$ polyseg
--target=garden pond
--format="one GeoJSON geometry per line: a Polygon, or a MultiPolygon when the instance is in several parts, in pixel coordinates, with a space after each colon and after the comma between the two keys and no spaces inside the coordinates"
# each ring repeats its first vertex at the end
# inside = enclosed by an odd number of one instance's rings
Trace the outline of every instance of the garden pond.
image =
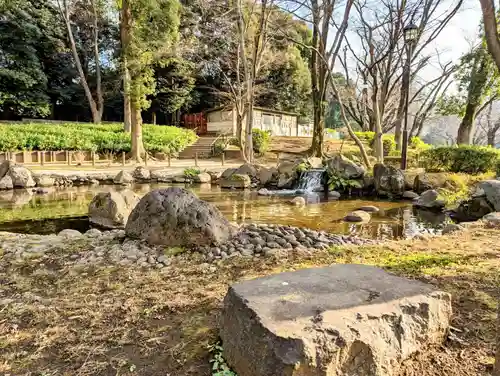
{"type": "MultiPolygon", "coordinates": [[[[185,187],[195,193],[202,199],[212,203],[231,221],[239,223],[253,223],[282,224],[326,231],[338,234],[351,234],[374,239],[398,239],[410,237],[420,233],[437,233],[450,220],[442,213],[434,213],[415,209],[409,201],[388,201],[351,198],[338,200],[330,198],[322,193],[310,193],[302,195],[307,201],[307,205],[303,207],[292,206],[289,202],[295,196],[285,195],[259,196],[256,191],[225,190],[216,185],[202,184],[185,187]],[[362,224],[347,223],[342,220],[347,213],[367,205],[375,206],[381,210],[373,214],[370,222],[362,224]]],[[[0,231],[5,231],[36,234],[45,234],[56,233],[64,229],[71,228],[84,232],[90,228],[87,216],[88,205],[97,192],[120,190],[124,187],[111,186],[87,186],[64,188],[48,188],[44,194],[36,194],[30,190],[17,190],[0,192],[0,231]]],[[[173,184],[142,184],[130,187],[141,197],[152,189],[171,186],[173,184]]]]}

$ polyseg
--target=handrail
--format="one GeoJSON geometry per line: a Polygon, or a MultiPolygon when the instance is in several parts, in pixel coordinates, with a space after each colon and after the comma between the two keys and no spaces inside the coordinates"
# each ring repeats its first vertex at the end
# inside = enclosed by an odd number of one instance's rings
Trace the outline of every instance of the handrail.
{"type": "Polygon", "coordinates": [[[219,132],[219,134],[211,144],[211,151],[213,156],[215,153],[215,146],[218,141],[222,138],[224,143],[226,143],[226,137],[231,134],[229,133],[219,132]]]}

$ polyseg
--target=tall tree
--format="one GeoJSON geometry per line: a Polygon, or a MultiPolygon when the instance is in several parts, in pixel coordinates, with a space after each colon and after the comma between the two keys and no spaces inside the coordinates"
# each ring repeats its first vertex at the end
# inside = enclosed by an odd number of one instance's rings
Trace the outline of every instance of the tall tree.
{"type": "Polygon", "coordinates": [[[119,4],[120,12],[120,23],[121,61],[122,78],[123,84],[124,128],[124,132],[131,132],[131,121],[130,88],[130,74],[128,64],[128,52],[130,43],[131,31],[131,23],[132,19],[130,6],[129,4],[129,0],[122,0],[121,4],[119,4]]]}
{"type": "Polygon", "coordinates": [[[492,102],[500,97],[500,76],[494,65],[490,55],[488,53],[484,42],[462,57],[460,68],[456,74],[456,78],[459,84],[459,91],[457,95],[451,95],[445,96],[440,100],[439,109],[440,113],[444,115],[450,115],[455,114],[461,116],[461,122],[458,130],[457,139],[457,144],[472,144],[475,131],[476,121],[476,117],[492,102]]]}
{"type": "Polygon", "coordinates": [[[101,121],[104,108],[104,103],[101,85],[100,62],[99,44],[98,11],[95,0],[89,0],[89,3],[82,3],[78,0],[57,0],[57,4],[60,12],[61,17],[66,27],[69,42],[75,65],[78,72],[80,84],[82,85],[92,114],[93,123],[100,123],[101,121]],[[97,102],[94,98],[89,86],[86,74],[84,72],[73,32],[72,21],[73,15],[86,10],[90,15],[92,22],[93,45],[94,61],[96,73],[96,82],[97,102]]]}
{"type": "Polygon", "coordinates": [[[66,78],[67,69],[63,54],[65,37],[63,28],[59,27],[57,11],[48,0],[13,0],[11,1],[0,1],[0,13],[2,17],[0,24],[0,112],[2,117],[6,119],[16,119],[22,117],[44,117],[49,115],[54,107],[52,103],[52,89],[54,89],[54,100],[57,85],[57,98],[62,98],[64,87],[68,85],[66,78]]]}
{"type": "Polygon", "coordinates": [[[496,65],[498,70],[500,70],[500,39],[498,27],[497,12],[495,9],[494,0],[480,0],[481,7],[482,11],[485,35],[488,50],[492,57],[496,65]]]}
{"type": "Polygon", "coordinates": [[[126,34],[127,43],[121,52],[126,56],[121,60],[126,62],[126,66],[130,74],[130,89],[125,88],[125,95],[130,95],[131,122],[132,156],[137,162],[141,162],[145,152],[142,137],[142,118],[141,111],[151,106],[148,96],[155,92],[154,65],[166,57],[175,55],[174,47],[178,37],[179,23],[179,0],[140,0],[136,1],[122,0],[121,7],[122,23],[125,13],[129,18],[127,22],[126,34]]]}

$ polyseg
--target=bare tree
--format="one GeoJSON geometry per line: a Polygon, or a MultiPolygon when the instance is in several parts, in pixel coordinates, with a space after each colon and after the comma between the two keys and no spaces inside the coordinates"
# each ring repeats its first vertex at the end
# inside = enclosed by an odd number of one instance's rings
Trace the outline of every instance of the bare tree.
{"type": "Polygon", "coordinates": [[[500,132],[500,115],[498,112],[498,102],[492,102],[487,105],[486,110],[483,114],[477,117],[477,126],[474,133],[473,140],[473,144],[478,145],[487,145],[492,147],[496,147],[496,140],[497,136],[500,132]]]}
{"type": "Polygon", "coordinates": [[[311,49],[311,59],[310,66],[312,86],[313,114],[314,123],[313,138],[310,153],[315,156],[323,157],[325,107],[327,94],[328,82],[333,82],[331,75],[347,30],[350,12],[354,1],[348,0],[343,4],[336,0],[308,0],[302,1],[296,0],[288,3],[287,10],[295,16],[311,25],[312,29],[312,42],[310,46],[304,46],[311,49]],[[341,22],[337,23],[341,11],[342,13],[341,22]]]}
{"type": "Polygon", "coordinates": [[[87,4],[91,9],[93,26],[94,55],[96,70],[96,81],[97,103],[94,98],[88,84],[86,75],[83,70],[73,33],[71,22],[71,16],[74,11],[76,0],[57,0],[57,3],[61,17],[66,26],[71,49],[72,53],[79,76],[80,82],[83,88],[91,110],[92,118],[94,123],[100,123],[101,121],[104,108],[104,102],[102,93],[101,82],[100,64],[98,38],[99,37],[98,18],[97,8],[94,0],[89,0],[91,4],[87,4]]]}
{"type": "MultiPolygon", "coordinates": [[[[369,87],[364,90],[371,92],[372,102],[366,101],[367,94],[355,101],[348,101],[346,110],[353,119],[358,122],[363,129],[375,130],[377,112],[384,133],[394,129],[398,147],[400,144],[401,127],[405,108],[406,86],[415,87],[417,92],[423,86],[427,86],[427,93],[432,88],[442,90],[442,85],[428,87],[426,83],[419,83],[419,75],[436,57],[429,53],[429,45],[437,38],[444,28],[459,10],[463,0],[457,0],[445,13],[441,12],[442,0],[420,0],[410,1],[406,0],[396,1],[381,0],[374,3],[363,2],[358,4],[353,22],[353,29],[361,48],[352,46],[355,40],[348,39],[346,43],[350,54],[343,57],[344,71],[355,71],[350,75],[359,77],[358,81],[369,87]],[[417,23],[419,32],[411,62],[410,86],[404,81],[403,66],[405,62],[404,43],[403,39],[404,27],[411,22],[417,23]],[[376,111],[373,107],[374,92],[377,92],[379,107],[376,111]],[[369,125],[364,124],[369,120],[369,125]]],[[[427,101],[425,108],[435,105],[436,101],[427,101]]],[[[417,99],[414,95],[410,98],[417,99]]]]}

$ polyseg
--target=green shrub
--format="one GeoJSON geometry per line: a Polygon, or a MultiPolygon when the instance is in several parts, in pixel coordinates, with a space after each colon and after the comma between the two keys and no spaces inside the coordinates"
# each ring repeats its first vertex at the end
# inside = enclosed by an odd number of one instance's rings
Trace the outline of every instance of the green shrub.
{"type": "Polygon", "coordinates": [[[186,168],[183,172],[184,177],[190,179],[192,179],[200,174],[201,172],[199,169],[190,167],[191,168],[186,168]]]}
{"type": "MultiPolygon", "coordinates": [[[[0,151],[42,150],[51,151],[67,150],[80,151],[93,151],[104,153],[128,152],[131,148],[131,136],[123,131],[123,125],[118,123],[101,124],[81,123],[21,123],[19,124],[0,124],[0,151]]],[[[149,152],[177,153],[195,141],[197,137],[193,131],[176,127],[166,126],[143,125],[143,139],[145,148],[149,152]]]]}
{"type": "Polygon", "coordinates": [[[500,159],[498,159],[496,165],[495,171],[497,179],[498,178],[500,178],[500,159]]]}
{"type": "Polygon", "coordinates": [[[421,154],[423,165],[428,171],[441,171],[472,174],[484,173],[490,171],[494,171],[497,166],[500,154],[497,150],[489,147],[485,147],[468,145],[462,145],[458,146],[445,146],[429,149],[425,151],[421,154]]]}
{"type": "Polygon", "coordinates": [[[371,144],[375,136],[375,132],[367,131],[365,132],[354,132],[357,137],[362,141],[367,142],[365,143],[371,144]]]}
{"type": "MultiPolygon", "coordinates": [[[[389,156],[396,148],[396,143],[394,137],[394,135],[383,135],[382,138],[383,146],[383,150],[384,156],[389,156]]],[[[375,138],[371,138],[373,139],[370,142],[370,146],[373,150],[374,148],[375,138]]]]}
{"type": "Polygon", "coordinates": [[[269,131],[265,131],[258,129],[253,129],[252,132],[252,136],[253,148],[254,152],[258,154],[262,154],[268,151],[270,142],[271,140],[271,132],[269,131]]]}
{"type": "Polygon", "coordinates": [[[426,143],[418,137],[413,137],[410,139],[409,148],[415,149],[417,151],[424,151],[430,149],[432,146],[426,143]]]}

